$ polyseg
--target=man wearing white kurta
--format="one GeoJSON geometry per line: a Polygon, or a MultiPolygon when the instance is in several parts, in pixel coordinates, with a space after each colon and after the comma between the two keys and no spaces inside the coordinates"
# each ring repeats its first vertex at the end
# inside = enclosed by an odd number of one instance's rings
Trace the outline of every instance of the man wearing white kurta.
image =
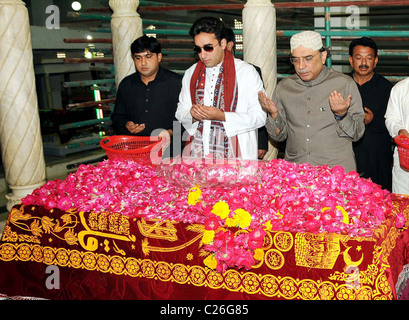
{"type": "MultiPolygon", "coordinates": [[[[399,82],[392,88],[385,116],[385,124],[391,136],[394,137],[398,135],[404,135],[409,138],[409,78],[407,78],[399,82]]],[[[392,177],[392,193],[405,194],[409,195],[409,171],[404,170],[400,165],[398,150],[399,149],[395,148],[394,155],[392,177]]]]}
{"type": "Polygon", "coordinates": [[[184,75],[176,116],[191,137],[191,142],[188,155],[195,157],[199,156],[204,157],[211,155],[217,157],[224,154],[226,158],[238,158],[252,160],[256,160],[258,154],[257,129],[265,124],[266,114],[262,109],[258,99],[258,92],[264,90],[261,78],[253,66],[239,59],[234,58],[226,48],[227,43],[223,33],[224,25],[218,18],[204,17],[194,23],[191,29],[191,34],[194,38],[195,50],[201,60],[189,68],[184,75]],[[229,150],[219,152],[224,148],[229,150]],[[236,140],[237,146],[233,145],[236,140]]]}

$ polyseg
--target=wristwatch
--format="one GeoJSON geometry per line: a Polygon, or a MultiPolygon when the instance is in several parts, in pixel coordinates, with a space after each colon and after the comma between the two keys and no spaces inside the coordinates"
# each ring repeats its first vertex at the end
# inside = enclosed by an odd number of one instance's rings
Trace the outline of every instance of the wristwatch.
{"type": "Polygon", "coordinates": [[[346,117],[347,113],[347,111],[344,115],[340,116],[336,114],[334,114],[334,118],[338,121],[340,121],[344,119],[346,117]]]}

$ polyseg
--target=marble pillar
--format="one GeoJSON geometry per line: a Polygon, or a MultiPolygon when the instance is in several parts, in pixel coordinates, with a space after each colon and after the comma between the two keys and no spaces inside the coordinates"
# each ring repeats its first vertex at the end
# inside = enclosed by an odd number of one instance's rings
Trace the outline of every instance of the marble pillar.
{"type": "MultiPolygon", "coordinates": [[[[268,97],[271,97],[277,84],[277,59],[276,36],[276,14],[274,6],[270,0],[248,0],[244,7],[242,14],[243,18],[243,56],[244,60],[261,68],[265,89],[268,97]]],[[[277,157],[278,150],[274,141],[270,140],[268,151],[264,159],[269,160],[277,157]]]]}
{"type": "Polygon", "coordinates": [[[111,22],[111,27],[113,46],[113,50],[116,86],[118,86],[124,77],[135,72],[135,66],[131,55],[130,48],[131,45],[134,40],[143,35],[142,28],[142,20],[137,12],[137,9],[139,5],[139,0],[109,0],[109,5],[113,11],[111,22]]]}
{"type": "Polygon", "coordinates": [[[6,181],[11,191],[7,196],[7,209],[10,210],[13,205],[19,203],[22,198],[45,183],[45,165],[36,90],[29,19],[27,8],[22,0],[0,0],[0,127],[0,145],[6,181]]]}

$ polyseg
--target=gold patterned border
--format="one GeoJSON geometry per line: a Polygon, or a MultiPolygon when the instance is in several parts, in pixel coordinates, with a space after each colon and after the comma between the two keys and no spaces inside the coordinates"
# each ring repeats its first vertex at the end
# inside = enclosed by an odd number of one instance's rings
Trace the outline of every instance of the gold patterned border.
{"type": "Polygon", "coordinates": [[[223,289],[234,292],[244,292],[248,294],[261,294],[267,297],[286,299],[321,300],[330,300],[334,299],[343,300],[381,300],[392,299],[392,293],[384,272],[379,273],[375,282],[375,290],[369,286],[360,286],[357,290],[346,282],[341,284],[325,281],[306,279],[299,280],[287,276],[283,277],[267,274],[263,275],[252,272],[241,273],[233,269],[221,274],[206,267],[167,263],[163,261],[154,261],[147,259],[138,259],[131,257],[124,257],[116,255],[111,256],[93,252],[83,252],[61,248],[43,247],[37,244],[22,243],[18,244],[2,243],[0,247],[0,260],[7,261],[13,260],[42,262],[48,265],[55,265],[80,269],[93,270],[105,273],[112,273],[118,275],[125,275],[136,278],[147,278],[162,281],[166,281],[197,286],[205,286],[212,289],[223,289]]]}

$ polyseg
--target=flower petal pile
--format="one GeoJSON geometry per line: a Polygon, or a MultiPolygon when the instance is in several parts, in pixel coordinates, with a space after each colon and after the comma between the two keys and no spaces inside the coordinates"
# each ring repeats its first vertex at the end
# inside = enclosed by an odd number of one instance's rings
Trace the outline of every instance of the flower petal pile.
{"type": "Polygon", "coordinates": [[[252,220],[251,215],[246,211],[242,209],[238,209],[231,211],[227,202],[219,201],[213,205],[209,211],[210,206],[202,212],[206,216],[205,227],[205,231],[201,242],[205,245],[204,249],[211,253],[211,257],[207,257],[204,261],[205,265],[220,272],[224,272],[229,267],[245,268],[248,270],[255,264],[256,260],[261,260],[264,255],[264,250],[259,250],[263,245],[266,233],[262,227],[255,230],[248,230],[252,220]]]}
{"type": "MultiPolygon", "coordinates": [[[[360,178],[356,172],[345,173],[342,167],[312,166],[307,164],[297,165],[281,159],[275,159],[268,162],[260,162],[257,173],[262,177],[253,183],[238,184],[217,184],[210,186],[183,186],[178,178],[182,176],[186,177],[204,170],[199,166],[179,166],[173,181],[157,174],[154,168],[134,161],[105,160],[97,165],[81,165],[75,173],[71,173],[65,180],[50,181],[21,200],[23,204],[43,206],[48,209],[57,208],[64,210],[75,208],[81,211],[108,212],[118,212],[131,217],[142,217],[205,224],[207,231],[216,231],[220,226],[219,218],[228,232],[220,233],[207,233],[208,250],[215,253],[216,260],[223,261],[229,264],[231,252],[217,254],[216,245],[221,242],[242,241],[241,249],[246,250],[250,248],[249,241],[236,236],[229,229],[246,229],[249,238],[251,231],[276,230],[319,233],[326,232],[368,237],[373,236],[373,229],[380,225],[392,212],[391,194],[368,179],[360,178]]],[[[251,246],[251,256],[239,262],[241,266],[248,266],[249,261],[254,261],[254,257],[261,253],[251,246]]],[[[397,222],[401,227],[405,222],[403,215],[398,214],[397,222]]],[[[215,265],[214,257],[206,259],[210,265],[215,265]]],[[[248,253],[236,254],[237,256],[247,257],[248,253]]]]}
{"type": "Polygon", "coordinates": [[[262,176],[259,165],[261,161],[255,160],[236,160],[234,159],[228,160],[213,158],[212,157],[200,159],[178,156],[174,158],[167,158],[158,166],[156,170],[159,176],[163,177],[167,181],[175,185],[183,187],[191,187],[199,185],[203,188],[214,187],[233,187],[239,185],[253,185],[261,182],[262,176]]]}

